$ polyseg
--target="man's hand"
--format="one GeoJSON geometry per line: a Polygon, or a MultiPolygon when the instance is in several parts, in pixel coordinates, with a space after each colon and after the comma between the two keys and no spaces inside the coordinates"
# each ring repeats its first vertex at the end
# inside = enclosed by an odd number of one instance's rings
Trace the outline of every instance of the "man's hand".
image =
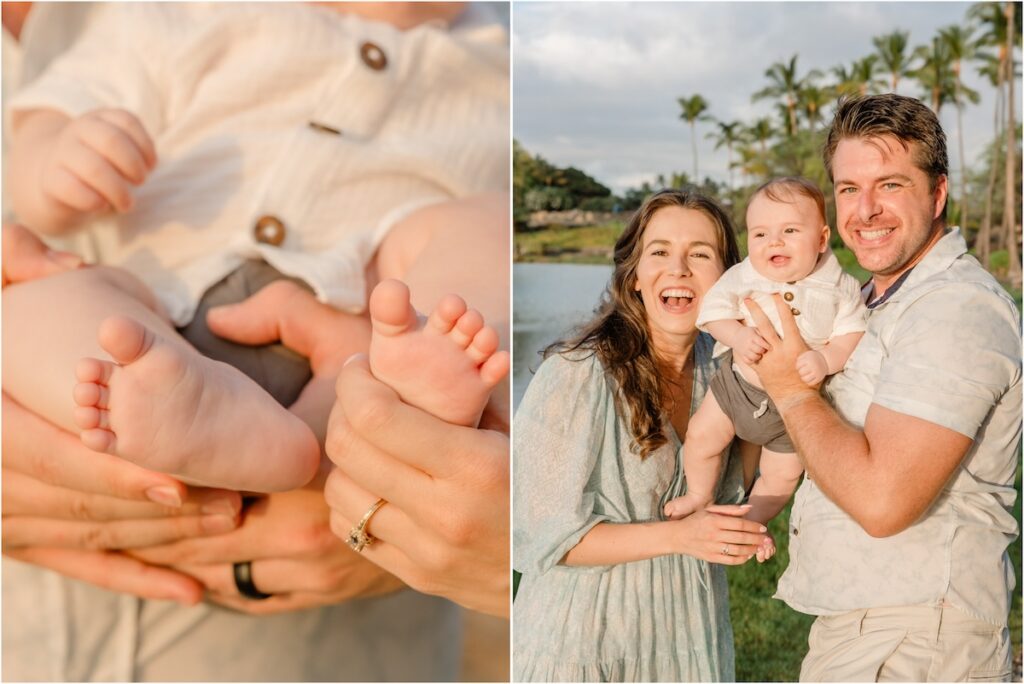
{"type": "Polygon", "coordinates": [[[761,335],[771,348],[763,354],[759,362],[752,366],[757,373],[765,390],[782,411],[787,401],[806,395],[818,395],[817,390],[808,385],[802,378],[797,368],[797,362],[801,355],[808,351],[808,347],[802,338],[792,313],[779,294],[775,292],[772,296],[780,317],[784,335],[783,339],[776,333],[770,321],[758,304],[751,299],[746,299],[745,303],[761,335]]]}

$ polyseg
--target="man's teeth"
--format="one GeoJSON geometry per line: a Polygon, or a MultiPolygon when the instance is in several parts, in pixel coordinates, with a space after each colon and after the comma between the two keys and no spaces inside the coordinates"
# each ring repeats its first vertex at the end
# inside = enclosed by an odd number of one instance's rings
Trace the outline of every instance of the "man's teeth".
{"type": "Polygon", "coordinates": [[[879,239],[892,232],[895,229],[889,228],[883,228],[869,231],[863,230],[860,231],[860,236],[865,239],[870,240],[874,240],[879,239]]]}

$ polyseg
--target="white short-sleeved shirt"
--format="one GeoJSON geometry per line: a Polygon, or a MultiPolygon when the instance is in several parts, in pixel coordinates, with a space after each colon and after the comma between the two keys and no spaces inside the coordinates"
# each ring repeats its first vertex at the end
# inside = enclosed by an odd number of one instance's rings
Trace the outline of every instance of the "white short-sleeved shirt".
{"type": "Polygon", "coordinates": [[[790,565],[780,580],[776,596],[805,614],[832,615],[858,609],[948,602],[976,618],[1005,626],[1015,576],[1005,549],[1019,531],[1011,510],[1016,495],[1013,484],[1020,455],[1021,421],[1021,344],[1019,312],[1002,287],[968,253],[958,229],[940,239],[890,298],[869,312],[868,328],[842,374],[833,377],[826,390],[840,417],[860,428],[872,403],[953,430],[975,440],[963,460],[925,515],[901,533],[885,538],[872,538],[807,478],[798,490],[790,520],[790,565]]]}
{"type": "MultiPolygon", "coordinates": [[[[728,269],[704,296],[696,325],[705,332],[708,323],[721,320],[741,320],[748,326],[756,325],[743,301],[749,297],[762,308],[778,333],[782,333],[780,318],[771,295],[779,292],[794,311],[796,321],[802,336],[810,348],[817,349],[826,344],[830,338],[866,330],[865,309],[858,284],[852,276],[844,272],[834,254],[829,250],[821,257],[814,271],[802,280],[792,283],[773,281],[758,273],[748,258],[728,269]]],[[[716,347],[716,356],[728,348],[720,343],[716,347]]]]}
{"type": "Polygon", "coordinates": [[[75,45],[13,99],[13,109],[52,108],[73,116],[101,107],[122,107],[137,114],[156,143],[159,165],[135,194],[133,211],[94,222],[84,235],[88,244],[78,246],[92,259],[128,269],[152,287],[178,326],[190,320],[204,291],[249,258],[262,258],[284,273],[306,280],[322,300],[354,313],[365,305],[364,270],[386,232],[399,220],[421,206],[486,191],[507,189],[509,165],[509,66],[507,32],[498,19],[463,21],[449,29],[427,24],[403,32],[392,26],[300,3],[110,3],[91,22],[75,45]],[[277,246],[256,241],[256,222],[269,215],[285,226],[284,242],[277,246]]]}

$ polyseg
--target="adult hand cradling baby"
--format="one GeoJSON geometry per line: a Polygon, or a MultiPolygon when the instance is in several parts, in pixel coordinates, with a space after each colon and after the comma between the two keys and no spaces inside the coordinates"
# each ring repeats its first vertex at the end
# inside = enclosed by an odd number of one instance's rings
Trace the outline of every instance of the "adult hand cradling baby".
{"type": "MultiPolygon", "coordinates": [[[[202,584],[182,573],[146,564],[114,550],[168,543],[184,538],[220,533],[236,527],[241,501],[237,492],[188,487],[168,475],[152,472],[108,454],[97,453],[85,448],[77,437],[50,424],[3,395],[3,546],[5,555],[110,589],[150,598],[171,599],[193,604],[202,598],[202,584]]],[[[11,224],[3,227],[3,281],[5,286],[78,267],[82,261],[71,254],[52,251],[22,226],[11,224]]]]}

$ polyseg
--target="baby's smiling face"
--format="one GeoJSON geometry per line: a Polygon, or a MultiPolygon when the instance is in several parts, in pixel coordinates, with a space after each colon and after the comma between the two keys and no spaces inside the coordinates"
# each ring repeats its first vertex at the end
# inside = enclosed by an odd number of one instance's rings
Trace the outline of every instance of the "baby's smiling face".
{"type": "Polygon", "coordinates": [[[777,282],[793,282],[801,280],[813,272],[819,256],[827,250],[830,231],[812,198],[796,193],[786,193],[785,201],[772,200],[763,192],[755,196],[747,209],[748,249],[751,262],[756,271],[764,277],[777,282]]]}

